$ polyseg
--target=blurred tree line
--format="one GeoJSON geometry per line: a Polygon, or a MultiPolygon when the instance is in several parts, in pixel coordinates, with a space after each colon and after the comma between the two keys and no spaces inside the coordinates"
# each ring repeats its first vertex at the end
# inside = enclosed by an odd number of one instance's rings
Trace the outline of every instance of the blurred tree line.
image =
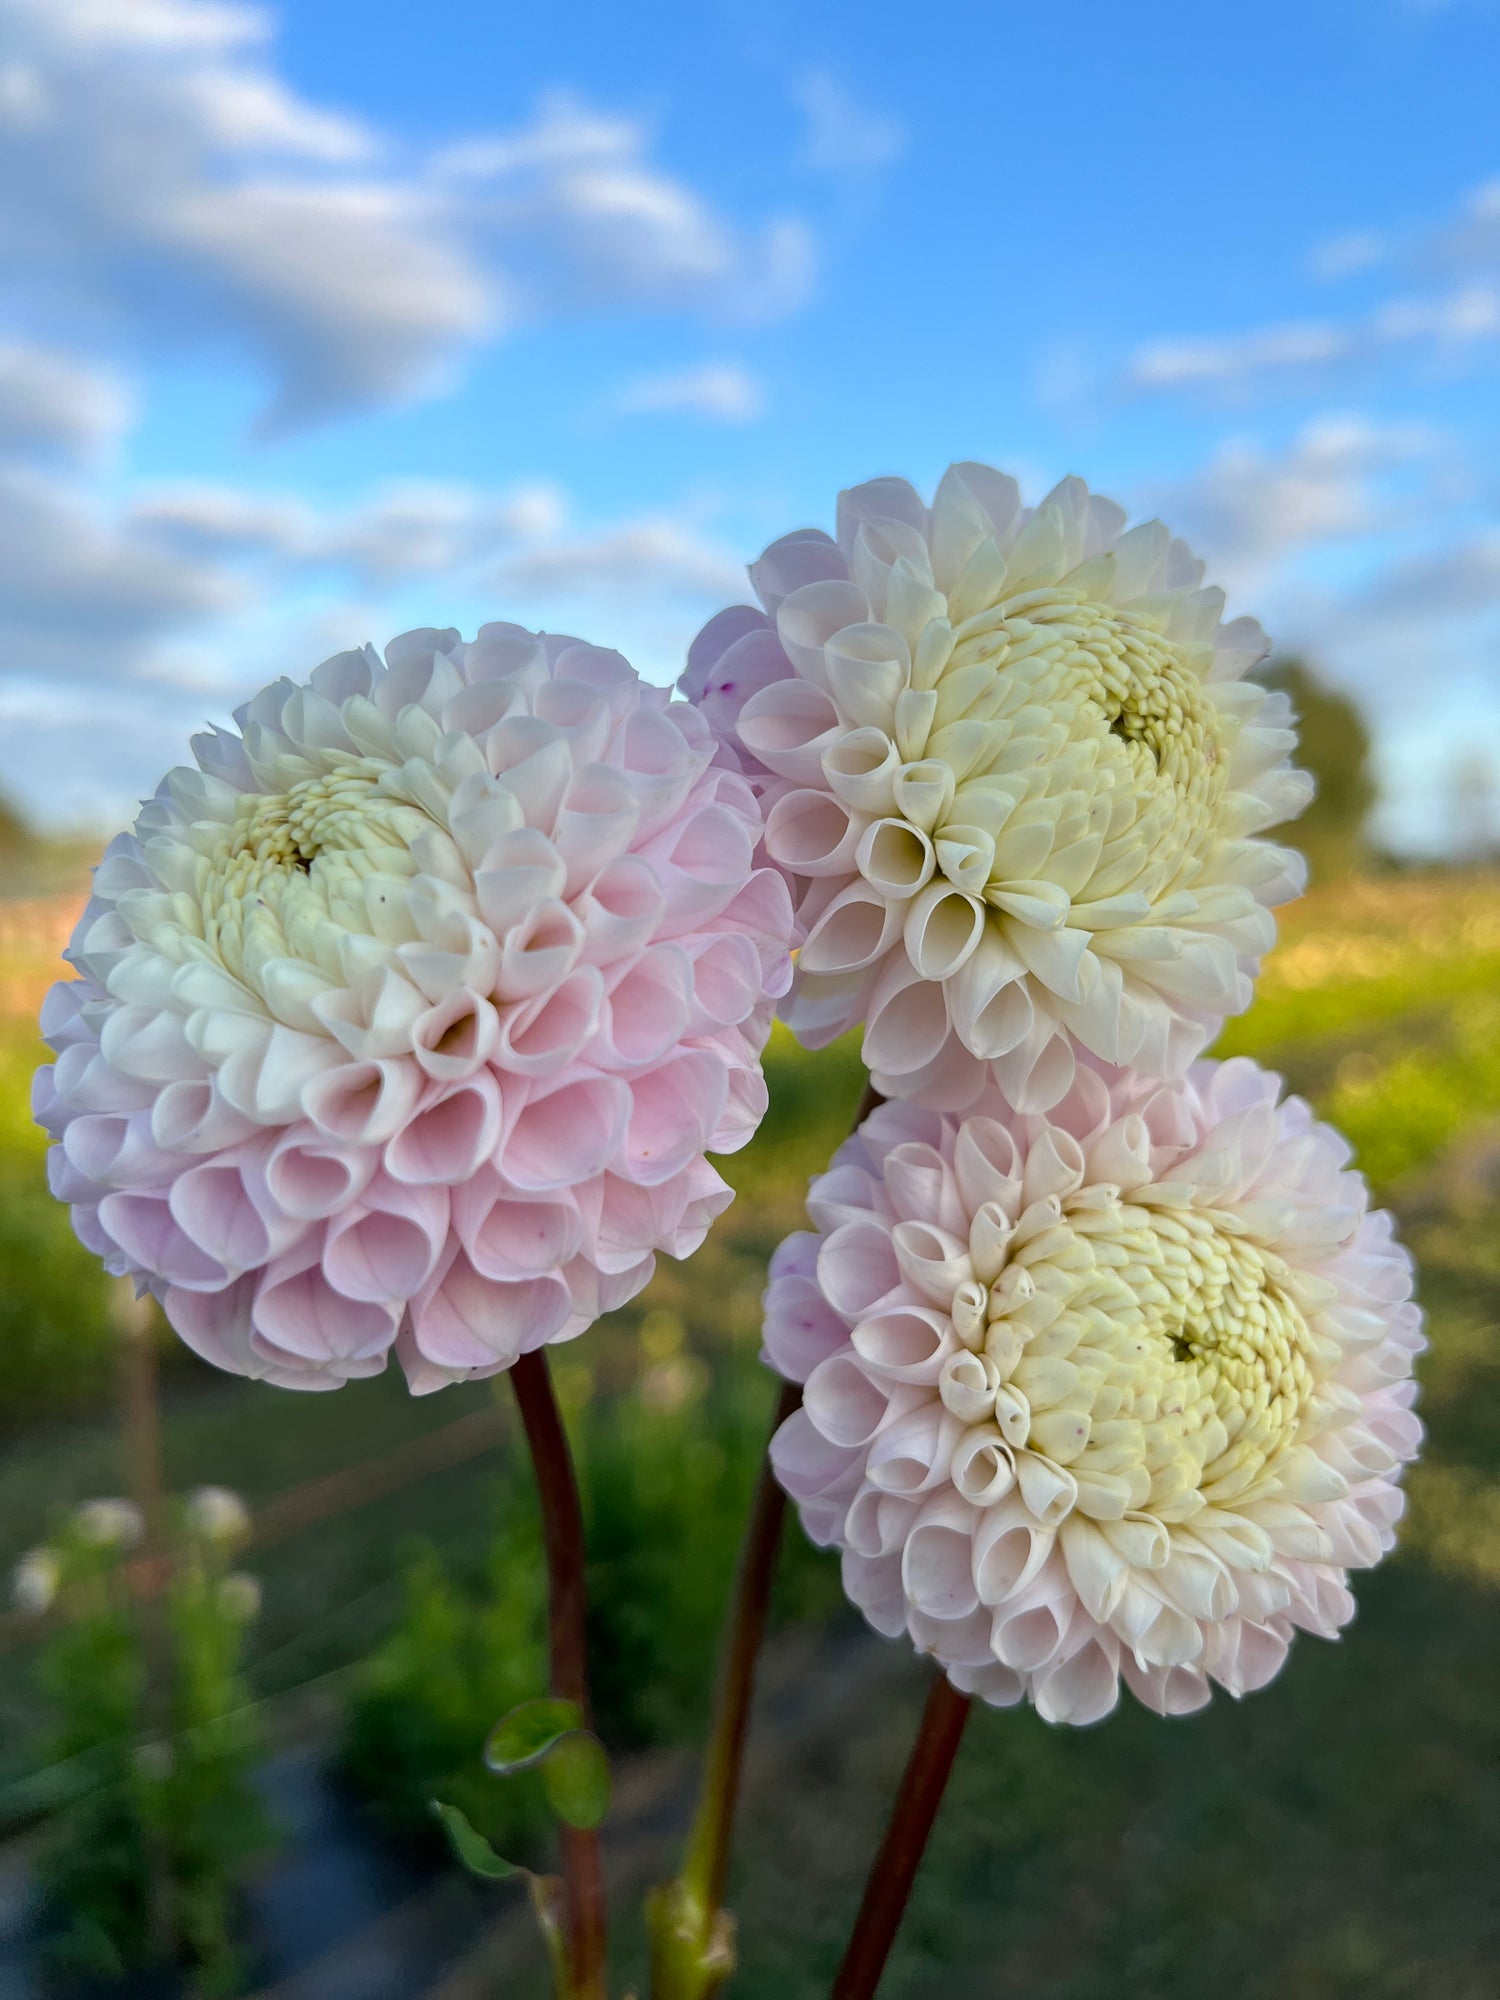
{"type": "Polygon", "coordinates": [[[1379,792],[1371,767],[1371,737],[1361,709],[1350,696],[1330,686],[1299,656],[1275,657],[1260,676],[1267,685],[1288,694],[1299,723],[1300,745],[1296,761],[1316,778],[1317,793],[1301,817],[1275,835],[1300,850],[1308,860],[1312,884],[1319,885],[1345,878],[1369,866],[1376,858],[1369,839],[1368,822],[1379,792]]]}
{"type": "Polygon", "coordinates": [[[0,863],[21,855],[30,846],[30,836],[27,828],[19,813],[0,795],[0,863]]]}
{"type": "Polygon", "coordinates": [[[76,888],[81,893],[103,842],[98,836],[84,833],[50,837],[36,832],[19,808],[0,792],[0,898],[43,896],[76,888]]]}

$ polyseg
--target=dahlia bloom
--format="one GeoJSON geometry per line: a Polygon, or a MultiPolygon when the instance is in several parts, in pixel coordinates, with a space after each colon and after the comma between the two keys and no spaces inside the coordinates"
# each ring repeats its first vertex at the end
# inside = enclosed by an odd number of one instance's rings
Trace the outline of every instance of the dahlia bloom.
{"type": "Polygon", "coordinates": [[[1268,909],[1301,889],[1301,858],[1254,836],[1302,809],[1312,782],[1286,762],[1295,740],[1288,701],[1243,678],[1267,647],[1253,620],[1222,623],[1223,592],[1201,587],[1202,565],[1156,521],[1125,531],[1123,510],[1068,478],[1033,510],[1022,510],[1015,481],[983,465],[957,464],[943,477],[930,510],[904,480],[878,479],[840,496],[837,540],[806,530],[774,543],[749,572],[765,611],[726,609],[698,636],[682,683],[767,803],[766,851],[792,882],[807,935],[784,1018],[809,1047],[865,1022],[865,1058],[880,1092],[960,1108],[977,1098],[988,1068],[1013,1104],[1044,1111],[1069,1089],[1077,1046],[1160,1077],[1181,1074],[1223,1018],[1248,1006],[1253,974],[1275,931],[1268,909]]]}
{"type": "Polygon", "coordinates": [[[238,734],[216,730],[193,741],[199,768],[174,770],[104,857],[68,955],[79,976],[52,989],[42,1023],[58,1061],[38,1075],[36,1114],[52,1135],[51,1178],[85,1244],[158,1297],[183,1339],[217,1365],[287,1386],[319,1388],[380,1371],[394,1349],[416,1391],[506,1368],[523,1350],[570,1337],[642,1287],[658,1250],[686,1256],[732,1197],[703,1154],[736,1149],[752,1135],[766,1103],[758,1057],[789,972],[790,902],[776,871],[752,866],[762,818],[748,783],[716,765],[713,736],[693,709],[644,684],[616,652],[492,624],[470,642],[431,629],[323,663],[305,686],[279,681],[237,712],[238,734]]]}
{"type": "Polygon", "coordinates": [[[1165,1085],[1080,1065],[1068,1094],[1049,1114],[1017,1114],[994,1092],[967,1118],[894,1102],[876,1109],[809,1192],[814,1232],[790,1236],[774,1257],[765,1318],[766,1359],[805,1388],[804,1406],[776,1433],[772,1460],[812,1539],[842,1548],[846,1592],[881,1633],[906,1633],[963,1688],[1001,1706],[1029,1697],[1049,1721],[1091,1722],[1114,1707],[1121,1675],[1140,1700],[1164,1714],[1200,1707],[1215,1680],[1236,1696],[1271,1679],[1298,1627],[1330,1638],[1354,1613],[1345,1572],[1374,1564],[1391,1543],[1404,1498],[1396,1481],[1421,1441],[1410,1368],[1423,1343],[1408,1259],[1348,1163],[1349,1147],[1255,1064],[1237,1059],[1165,1085]]]}

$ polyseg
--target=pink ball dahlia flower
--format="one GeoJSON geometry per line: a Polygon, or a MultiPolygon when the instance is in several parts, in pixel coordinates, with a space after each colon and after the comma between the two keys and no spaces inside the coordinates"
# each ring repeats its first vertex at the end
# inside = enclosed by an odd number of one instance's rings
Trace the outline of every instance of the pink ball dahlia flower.
{"type": "Polygon", "coordinates": [[[1001,1706],[1029,1697],[1048,1720],[1089,1723],[1115,1706],[1121,1676],[1141,1701],[1166,1714],[1200,1707],[1215,1680],[1237,1696],[1270,1680],[1298,1628],[1332,1637],[1354,1612],[1345,1572],[1378,1562],[1402,1510],[1401,1471],[1419,1447],[1412,1360],[1424,1344],[1408,1258],[1368,1199],[1344,1141],[1251,1062],[1235,1059],[1167,1085],[1080,1065],[1068,1094],[1049,1114],[1018,1115],[994,1092],[966,1118],[895,1102],[876,1109],[809,1192],[814,1232],[790,1236],[774,1257],[765,1318],[766,1358],[806,1394],[773,1442],[774,1466],[813,1540],[842,1548],[846,1591],[876,1629],[931,1652],[957,1686],[1001,1706]]]}
{"type": "Polygon", "coordinates": [[[752,865],[762,818],[748,783],[719,766],[703,719],[606,650],[497,623],[470,642],[432,629],[324,662],[303,686],[280,680],[236,713],[240,734],[216,730],[193,741],[199,769],[175,769],[105,855],[68,954],[78,976],[51,989],[42,1024],[58,1060],[38,1074],[36,1115],[51,1134],[50,1175],[85,1244],[158,1297],[182,1338],[217,1365],[287,1386],[318,1388],[381,1371],[394,1348],[416,1391],[506,1368],[521,1351],[572,1336],[645,1284],[656,1250],[686,1256],[732,1197],[703,1154],[736,1149],[752,1135],[766,1104],[758,1058],[789,971],[790,901],[777,873],[752,865]]]}
{"type": "Polygon", "coordinates": [[[1182,1073],[1224,1017],[1248,1006],[1253,975],[1275,932],[1269,909],[1302,887],[1301,858],[1256,837],[1306,804],[1312,782],[1286,762],[1295,740],[1288,701],[1244,677],[1267,648],[1253,620],[1222,624],[1223,592],[1201,587],[1202,565],[1157,521],[1124,532],[1124,512],[1071,478],[1027,511],[1014,481],[983,465],[959,464],[944,475],[930,509],[904,480],[878,479],[840,496],[837,540],[806,530],[774,543],[749,572],[765,611],[739,606],[717,615],[694,643],[683,682],[768,805],[766,849],[792,882],[807,935],[784,1018],[814,1048],[864,1022],[866,1061],[881,1092],[960,1108],[976,1099],[990,1072],[1013,1104],[1042,1111],[1068,1091],[1076,1046],[1160,1077],[1182,1073]]]}

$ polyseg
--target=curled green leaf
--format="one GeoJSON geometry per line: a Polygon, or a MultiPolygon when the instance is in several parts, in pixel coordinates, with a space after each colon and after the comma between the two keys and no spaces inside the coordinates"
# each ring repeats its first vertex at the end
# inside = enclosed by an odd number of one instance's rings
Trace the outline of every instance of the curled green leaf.
{"type": "Polygon", "coordinates": [[[501,1880],[524,1875],[529,1872],[498,1855],[485,1838],[478,1832],[460,1809],[436,1800],[431,1800],[431,1809],[444,1827],[457,1858],[473,1874],[488,1879],[501,1880]]]}
{"type": "Polygon", "coordinates": [[[591,1831],[601,1823],[608,1810],[611,1792],[611,1778],[607,1756],[601,1741],[589,1731],[576,1730],[557,1739],[546,1754],[541,1776],[548,1800],[558,1817],[575,1829],[591,1831]]]}
{"type": "Polygon", "coordinates": [[[546,1696],[522,1704],[509,1712],[492,1730],[484,1748],[484,1760],[489,1769],[502,1777],[534,1767],[545,1758],[561,1738],[582,1728],[584,1714],[576,1703],[546,1696]]]}

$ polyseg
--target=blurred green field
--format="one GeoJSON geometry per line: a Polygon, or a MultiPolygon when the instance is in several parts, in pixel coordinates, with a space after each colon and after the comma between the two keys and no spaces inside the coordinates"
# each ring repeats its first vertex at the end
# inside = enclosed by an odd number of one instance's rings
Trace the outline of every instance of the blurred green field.
{"type": "MultiPolygon", "coordinates": [[[[1338,1647],[1304,1641],[1270,1691],[1175,1725],[1129,1711],[1084,1734],[1049,1731],[1028,1714],[977,1717],[889,1981],[889,1999],[1034,1993],[1048,2000],[1224,1995],[1247,2000],[1485,2000],[1500,1989],[1500,1930],[1492,1887],[1500,1824],[1500,1694],[1495,1617],[1500,1559],[1500,876],[1375,877],[1309,898],[1289,914],[1251,1014],[1229,1025],[1221,1048],[1266,1060],[1345,1129],[1418,1254],[1434,1344],[1422,1370],[1430,1446],[1410,1482],[1411,1508],[1398,1555],[1360,1588],[1361,1618],[1338,1647]]],[[[772,1110],[754,1145],[727,1166],[741,1197],[690,1265],[664,1265],[646,1296],[558,1358],[560,1383],[612,1511],[597,1524],[598,1583],[613,1609],[604,1695],[618,1746],[681,1735],[700,1708],[735,1521],[773,1389],[754,1363],[764,1257],[798,1217],[802,1188],[845,1129],[862,1080],[852,1048],[810,1058],[779,1037],[769,1057],[772,1110]],[[670,1609],[629,1628],[623,1605],[666,1592],[670,1609]],[[677,1481],[668,1444],[700,1452],[677,1481]]],[[[66,1503],[119,1488],[104,1290],[46,1193],[24,1098],[37,1047],[27,1020],[52,954],[36,921],[0,936],[0,1423],[0,1563],[12,1560],[66,1503]]],[[[811,1759],[796,1797],[755,1789],[735,1894],[745,1922],[746,1965],[736,1993],[789,2000],[824,1992],[921,1695],[921,1667],[894,1655],[811,1759]]],[[[264,1552],[265,1609],[249,1665],[271,1720],[310,1681],[338,1687],[388,1632],[402,1605],[401,1550],[421,1535],[463,1589],[482,1579],[507,1471],[477,1463],[438,1474],[264,1552]]],[[[392,1380],[309,1398],[217,1378],[180,1356],[166,1372],[168,1473],[174,1486],[219,1479],[259,1501],[318,1474],[375,1457],[485,1401],[480,1388],[412,1402],[392,1380]]],[[[37,1725],[24,1647],[0,1653],[0,1824],[28,1799],[27,1744],[37,1725]]],[[[837,1617],[828,1564],[802,1556],[786,1566],[782,1618],[837,1617]]]]}

